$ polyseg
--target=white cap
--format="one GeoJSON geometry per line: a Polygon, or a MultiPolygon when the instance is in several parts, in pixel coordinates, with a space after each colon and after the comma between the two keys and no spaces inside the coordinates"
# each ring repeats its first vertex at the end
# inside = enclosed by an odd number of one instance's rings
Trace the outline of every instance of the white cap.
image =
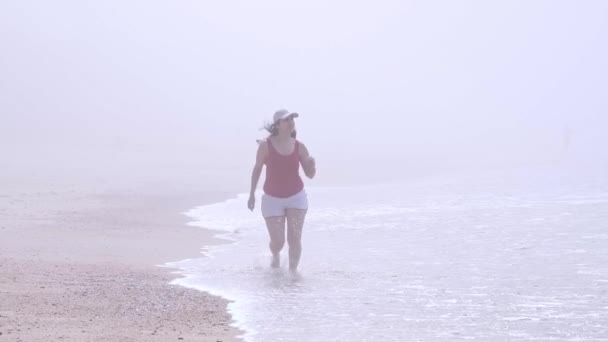
{"type": "Polygon", "coordinates": [[[273,123],[277,123],[279,120],[284,119],[290,116],[292,116],[295,118],[299,117],[299,114],[294,112],[291,112],[285,109],[280,109],[274,113],[273,119],[273,123]]]}

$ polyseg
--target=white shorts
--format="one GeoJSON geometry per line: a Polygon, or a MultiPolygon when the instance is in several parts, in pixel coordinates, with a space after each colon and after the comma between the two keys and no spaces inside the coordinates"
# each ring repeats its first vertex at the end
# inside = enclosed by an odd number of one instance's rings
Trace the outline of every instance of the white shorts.
{"type": "Polygon", "coordinates": [[[307,195],[304,189],[303,189],[295,195],[285,198],[281,198],[272,196],[267,194],[263,194],[261,200],[261,209],[263,217],[265,218],[277,216],[286,216],[285,210],[286,208],[306,210],[308,209],[308,202],[307,195]]]}

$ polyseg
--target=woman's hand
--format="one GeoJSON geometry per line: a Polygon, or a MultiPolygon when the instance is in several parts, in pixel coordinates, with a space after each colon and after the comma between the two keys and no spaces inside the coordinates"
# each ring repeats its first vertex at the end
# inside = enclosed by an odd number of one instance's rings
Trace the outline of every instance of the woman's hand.
{"type": "Polygon", "coordinates": [[[316,172],[316,163],[315,159],[311,156],[308,156],[305,160],[304,164],[303,162],[304,171],[307,177],[311,179],[315,176],[316,172]]]}
{"type": "Polygon", "coordinates": [[[308,159],[308,164],[311,169],[316,169],[316,164],[315,159],[311,156],[309,156],[308,159]]]}
{"type": "Polygon", "coordinates": [[[310,154],[308,150],[304,144],[300,142],[300,163],[306,176],[311,179],[315,176],[316,172],[316,162],[314,158],[310,154]]]}
{"type": "Polygon", "coordinates": [[[251,194],[249,198],[248,203],[247,205],[250,211],[254,211],[253,210],[255,206],[255,195],[253,194],[251,194]]]}

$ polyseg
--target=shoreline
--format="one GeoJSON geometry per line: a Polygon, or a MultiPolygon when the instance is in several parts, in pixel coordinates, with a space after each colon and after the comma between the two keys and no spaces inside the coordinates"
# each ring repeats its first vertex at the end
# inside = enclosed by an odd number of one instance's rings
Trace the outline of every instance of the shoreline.
{"type": "Polygon", "coordinates": [[[186,225],[190,221],[184,212],[198,206],[214,202],[230,196],[228,192],[211,191],[157,190],[153,193],[130,190],[97,191],[63,190],[0,193],[0,274],[0,303],[0,337],[9,337],[17,341],[45,341],[58,339],[68,341],[162,341],[170,340],[239,341],[243,332],[232,326],[233,321],[227,310],[228,300],[211,294],[169,283],[181,277],[178,269],[164,264],[186,259],[202,257],[201,249],[206,246],[230,242],[214,237],[214,231],[186,225]]]}

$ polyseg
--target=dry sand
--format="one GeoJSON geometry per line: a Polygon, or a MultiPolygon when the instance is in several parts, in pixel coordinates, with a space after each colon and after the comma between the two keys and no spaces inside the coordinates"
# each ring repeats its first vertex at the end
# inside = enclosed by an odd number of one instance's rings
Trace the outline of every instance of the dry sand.
{"type": "Polygon", "coordinates": [[[0,341],[237,341],[242,332],[230,326],[231,318],[226,310],[227,301],[202,292],[168,284],[175,277],[174,270],[157,266],[166,262],[201,256],[200,249],[205,245],[223,242],[212,237],[212,231],[186,226],[187,218],[180,213],[199,204],[225,199],[228,193],[178,190],[147,192],[128,190],[95,191],[70,188],[39,190],[13,188],[1,189],[0,197],[0,341]]]}

